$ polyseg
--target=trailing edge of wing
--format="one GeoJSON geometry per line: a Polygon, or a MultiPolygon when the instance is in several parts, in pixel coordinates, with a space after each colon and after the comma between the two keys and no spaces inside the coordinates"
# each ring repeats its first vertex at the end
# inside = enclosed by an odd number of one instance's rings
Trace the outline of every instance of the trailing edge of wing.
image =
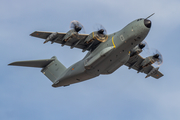
{"type": "MultiPolygon", "coordinates": [[[[40,31],[36,31],[30,34],[30,36],[31,36],[40,38],[45,39],[51,34],[54,32],[48,32],[40,31]]],[[[62,38],[66,33],[58,33],[58,37],[62,38]]]]}

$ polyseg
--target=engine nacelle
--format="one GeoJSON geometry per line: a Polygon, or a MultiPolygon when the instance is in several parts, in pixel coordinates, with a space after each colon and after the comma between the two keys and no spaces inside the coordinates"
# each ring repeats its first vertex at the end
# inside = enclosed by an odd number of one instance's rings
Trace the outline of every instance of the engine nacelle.
{"type": "Polygon", "coordinates": [[[138,45],[132,49],[130,55],[130,57],[132,57],[141,53],[142,51],[142,49],[138,47],[140,46],[138,45]]]}
{"type": "Polygon", "coordinates": [[[92,33],[88,35],[88,36],[85,40],[84,42],[88,44],[94,41],[95,39],[95,34],[97,33],[93,32],[92,33]]]}
{"type": "Polygon", "coordinates": [[[151,57],[146,57],[145,60],[144,59],[140,66],[143,68],[148,66],[156,62],[156,60],[152,57],[154,56],[149,56],[151,57]]]}
{"type": "Polygon", "coordinates": [[[103,34],[98,34],[98,31],[94,31],[96,32],[93,32],[90,34],[89,35],[85,40],[84,42],[88,44],[94,41],[94,40],[98,40],[100,42],[105,42],[107,40],[108,36],[103,34]]]}
{"type": "Polygon", "coordinates": [[[48,41],[52,41],[57,37],[58,33],[56,32],[51,34],[50,34],[47,38],[44,43],[47,43],[48,41]]]}
{"type": "Polygon", "coordinates": [[[77,33],[73,28],[72,30],[68,31],[64,37],[63,38],[64,43],[65,42],[69,40],[70,38],[75,37],[78,35],[78,31],[77,33]]]}

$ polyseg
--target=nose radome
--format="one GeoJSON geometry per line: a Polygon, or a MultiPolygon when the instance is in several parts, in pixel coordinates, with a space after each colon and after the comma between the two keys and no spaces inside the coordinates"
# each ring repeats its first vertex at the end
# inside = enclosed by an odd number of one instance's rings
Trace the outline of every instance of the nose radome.
{"type": "Polygon", "coordinates": [[[147,28],[151,28],[151,21],[146,19],[144,20],[144,24],[147,28]]]}

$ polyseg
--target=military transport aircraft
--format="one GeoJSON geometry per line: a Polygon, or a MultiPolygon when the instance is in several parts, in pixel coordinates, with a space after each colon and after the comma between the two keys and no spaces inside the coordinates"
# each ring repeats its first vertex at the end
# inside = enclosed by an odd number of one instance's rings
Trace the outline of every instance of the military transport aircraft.
{"type": "Polygon", "coordinates": [[[71,66],[67,68],[60,62],[59,62],[55,56],[50,59],[38,60],[22,61],[14,62],[8,65],[22,66],[42,68],[41,72],[54,83],[51,85],[54,87],[67,86],[71,84],[80,82],[96,77],[100,75],[111,74],[116,70],[123,65],[129,66],[129,69],[135,69],[139,74],[139,72],[147,74],[146,78],[150,76],[158,79],[164,75],[158,71],[159,67],[155,68],[151,65],[154,63],[158,63],[159,66],[162,62],[162,55],[158,52],[151,56],[146,58],[141,57],[139,54],[146,45],[141,42],[145,39],[149,32],[151,27],[151,22],[148,18],[151,16],[145,19],[141,18],[133,21],[126,26],[122,29],[112,34],[107,35],[105,30],[101,25],[100,29],[89,34],[80,34],[79,32],[84,29],[82,24],[77,21],[72,21],[70,27],[73,28],[66,33],[52,32],[47,32],[35,31],[30,35],[39,38],[45,39],[45,43],[49,42],[54,43],[58,43],[63,46],[65,45],[70,46],[71,49],[75,47],[76,48],[80,48],[84,52],[89,51],[85,57],[81,60],[71,66]]]}

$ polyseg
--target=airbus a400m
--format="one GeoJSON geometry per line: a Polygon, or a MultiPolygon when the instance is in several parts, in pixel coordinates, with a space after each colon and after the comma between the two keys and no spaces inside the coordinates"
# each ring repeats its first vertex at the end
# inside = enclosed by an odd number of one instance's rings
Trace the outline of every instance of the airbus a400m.
{"type": "Polygon", "coordinates": [[[83,52],[88,51],[87,55],[81,60],[71,66],[67,68],[60,62],[59,62],[55,56],[50,59],[38,60],[22,61],[14,62],[8,65],[22,66],[42,68],[41,72],[48,78],[53,82],[52,86],[54,87],[67,86],[71,84],[80,82],[96,77],[100,75],[111,74],[116,70],[123,65],[128,66],[130,70],[131,68],[134,69],[139,73],[139,72],[147,74],[146,78],[151,76],[157,79],[164,75],[158,71],[159,67],[156,68],[151,65],[156,62],[159,66],[162,62],[162,55],[158,52],[151,56],[144,58],[139,55],[143,49],[147,45],[142,42],[148,34],[151,28],[151,22],[147,17],[146,19],[140,18],[142,19],[137,19],[133,21],[126,26],[122,29],[112,34],[107,35],[105,30],[102,26],[100,29],[89,34],[80,34],[79,32],[83,30],[83,25],[76,21],[71,22],[71,29],[67,33],[51,32],[47,32],[35,31],[30,35],[39,38],[45,39],[44,43],[50,42],[53,43],[58,43],[63,46],[66,45],[71,47],[69,48],[77,48],[82,49],[83,52]]]}

